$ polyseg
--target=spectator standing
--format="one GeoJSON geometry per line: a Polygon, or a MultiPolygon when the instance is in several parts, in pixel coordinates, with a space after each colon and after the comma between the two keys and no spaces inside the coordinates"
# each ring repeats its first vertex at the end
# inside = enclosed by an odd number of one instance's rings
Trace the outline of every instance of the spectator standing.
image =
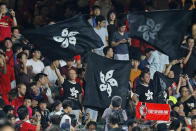
{"type": "Polygon", "coordinates": [[[81,95],[82,91],[81,86],[77,83],[76,82],[76,71],[72,69],[70,70],[69,71],[69,79],[63,82],[65,83],[62,84],[64,92],[64,93],[62,97],[64,100],[67,99],[72,101],[73,105],[73,109],[71,113],[72,115],[73,113],[76,117],[78,121],[79,118],[79,115],[81,111],[82,105],[81,107],[82,99],[82,93],[81,95]]]}
{"type": "Polygon", "coordinates": [[[91,26],[96,27],[97,26],[96,21],[96,17],[100,15],[101,13],[101,8],[100,7],[95,5],[95,6],[92,7],[93,13],[92,17],[89,19],[88,18],[88,22],[89,22],[91,26]]]}
{"type": "Polygon", "coordinates": [[[111,45],[112,37],[114,32],[116,32],[117,21],[116,14],[113,10],[112,10],[108,12],[107,19],[107,25],[106,23],[107,27],[108,35],[108,41],[110,47],[111,45]]]}
{"type": "Polygon", "coordinates": [[[42,61],[40,60],[41,54],[40,50],[36,49],[35,48],[32,52],[32,57],[33,55],[32,59],[27,60],[26,66],[32,66],[33,70],[32,71],[34,75],[35,75],[42,72],[44,68],[44,65],[42,61]]]}
{"type": "Polygon", "coordinates": [[[142,70],[138,69],[140,62],[140,57],[135,56],[137,57],[133,58],[132,58],[131,62],[132,64],[132,68],[130,74],[130,75],[131,88],[133,88],[133,83],[136,78],[140,76],[141,72],[141,71],[142,70]]]}
{"type": "Polygon", "coordinates": [[[21,131],[26,131],[30,130],[35,131],[40,131],[41,127],[41,123],[40,125],[41,120],[41,116],[40,114],[36,114],[37,118],[37,126],[34,125],[30,123],[26,122],[27,121],[29,120],[29,115],[27,107],[23,106],[20,106],[17,111],[19,119],[20,119],[20,122],[19,120],[15,126],[15,130],[16,128],[21,131]]]}
{"type": "Polygon", "coordinates": [[[128,36],[127,32],[125,32],[126,27],[126,23],[124,22],[120,22],[118,25],[118,30],[116,33],[115,31],[112,37],[112,45],[115,49],[115,52],[114,59],[119,60],[129,60],[129,52],[128,47],[131,46],[131,40],[128,36]]]}
{"type": "Polygon", "coordinates": [[[140,102],[151,102],[151,103],[153,102],[153,98],[155,94],[153,94],[153,88],[150,78],[150,74],[148,69],[146,69],[142,71],[140,76],[141,82],[136,88],[136,92],[135,93],[137,94],[133,94],[137,96],[140,102]]]}
{"type": "Polygon", "coordinates": [[[166,67],[167,64],[168,66],[169,62],[169,57],[166,55],[156,50],[155,51],[154,50],[148,60],[148,62],[150,66],[149,65],[150,73],[150,79],[153,79],[154,73],[157,71],[163,73],[165,71],[166,67]]]}
{"type": "Polygon", "coordinates": [[[16,81],[17,84],[22,83],[23,83],[27,86],[29,86],[32,81],[32,67],[26,66],[27,60],[27,54],[23,52],[19,53],[17,57],[19,61],[18,60],[18,64],[14,66],[15,71],[16,81]]]}
{"type": "Polygon", "coordinates": [[[11,90],[11,82],[14,82],[15,81],[15,77],[13,68],[6,64],[5,55],[1,53],[0,54],[0,91],[2,95],[2,96],[4,99],[4,101],[7,97],[8,92],[11,90]]]}
{"type": "Polygon", "coordinates": [[[102,47],[95,49],[94,50],[95,53],[99,55],[104,56],[103,52],[103,48],[107,46],[108,46],[108,33],[106,29],[105,27],[104,29],[104,27],[106,23],[106,21],[104,17],[100,15],[101,16],[97,16],[96,19],[96,27],[94,27],[95,32],[99,35],[104,45],[102,47]]]}
{"type": "Polygon", "coordinates": [[[6,3],[0,3],[0,37],[1,35],[0,40],[1,43],[5,38],[9,37],[10,39],[11,37],[11,27],[16,27],[17,25],[16,17],[15,16],[15,12],[12,10],[8,10],[7,7],[6,3]],[[11,16],[11,17],[9,16],[10,14],[11,16]]]}
{"type": "MultiPolygon", "coordinates": [[[[122,123],[121,124],[127,120],[127,116],[125,110],[124,111],[121,107],[122,102],[122,98],[118,96],[113,96],[112,98],[110,107],[106,109],[105,110],[102,116],[102,120],[104,120],[106,122],[105,127],[105,131],[108,131],[109,130],[110,118],[111,114],[115,112],[117,112],[119,117],[120,122],[119,120],[118,123],[122,123]]],[[[114,124],[116,124],[115,122],[114,124]]]]}

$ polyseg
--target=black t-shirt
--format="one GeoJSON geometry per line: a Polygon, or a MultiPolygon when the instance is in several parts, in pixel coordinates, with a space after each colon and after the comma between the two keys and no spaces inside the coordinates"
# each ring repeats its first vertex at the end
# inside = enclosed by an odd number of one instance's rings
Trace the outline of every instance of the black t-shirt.
{"type": "Polygon", "coordinates": [[[109,44],[111,47],[112,36],[113,34],[116,30],[116,28],[114,24],[110,24],[107,26],[108,34],[108,38],[109,44]]]}
{"type": "MultiPolygon", "coordinates": [[[[195,71],[196,71],[195,61],[196,59],[196,52],[195,48],[192,52],[190,57],[188,61],[183,70],[184,72],[184,74],[188,74],[189,76],[193,74],[194,72],[195,71]]],[[[190,50],[185,49],[181,49],[182,55],[182,57],[186,57],[188,55],[189,51],[190,50]]]]}
{"type": "Polygon", "coordinates": [[[135,92],[139,97],[139,101],[142,102],[148,102],[152,103],[154,100],[154,96],[155,94],[153,92],[153,88],[152,84],[148,84],[150,85],[148,86],[147,87],[141,84],[136,87],[136,92],[135,92]]]}
{"type": "Polygon", "coordinates": [[[192,95],[189,99],[184,102],[184,111],[187,116],[190,111],[191,113],[191,111],[195,106],[196,108],[196,100],[192,95]]]}
{"type": "Polygon", "coordinates": [[[68,99],[72,101],[73,103],[73,110],[80,109],[81,107],[79,100],[79,96],[80,96],[82,91],[81,90],[81,86],[77,83],[74,84],[69,81],[66,80],[63,84],[63,86],[62,84],[64,90],[63,99],[68,99]]]}

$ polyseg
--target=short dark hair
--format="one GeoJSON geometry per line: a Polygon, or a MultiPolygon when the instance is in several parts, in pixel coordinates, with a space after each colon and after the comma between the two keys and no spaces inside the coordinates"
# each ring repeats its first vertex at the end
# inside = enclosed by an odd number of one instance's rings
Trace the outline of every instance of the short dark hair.
{"type": "Polygon", "coordinates": [[[151,48],[146,48],[145,50],[145,54],[149,53],[150,52],[154,50],[151,48]]]}
{"type": "Polygon", "coordinates": [[[59,125],[61,120],[61,116],[59,115],[52,115],[50,118],[50,122],[55,125],[59,125]]]}
{"type": "Polygon", "coordinates": [[[33,53],[37,51],[41,51],[37,48],[35,48],[31,50],[32,52],[33,53]]]}
{"type": "Polygon", "coordinates": [[[62,104],[64,110],[65,109],[68,107],[71,107],[72,109],[73,104],[71,100],[64,100],[62,104]]]}
{"type": "Polygon", "coordinates": [[[140,78],[144,78],[144,75],[147,73],[149,73],[149,69],[148,68],[144,68],[141,73],[140,76],[140,78]]]}
{"type": "Polygon", "coordinates": [[[128,121],[127,124],[128,128],[130,125],[132,127],[134,123],[138,123],[136,121],[132,120],[128,121]]]}
{"type": "Polygon", "coordinates": [[[101,9],[101,7],[96,5],[95,4],[92,8],[93,11],[97,9],[101,9]]]}
{"type": "Polygon", "coordinates": [[[18,50],[23,49],[23,45],[19,43],[15,44],[14,43],[12,50],[13,48],[13,53],[16,53],[18,50]]]}
{"type": "Polygon", "coordinates": [[[47,75],[43,73],[38,73],[34,78],[34,79],[36,82],[40,79],[44,77],[47,77],[47,75]]]}
{"type": "Polygon", "coordinates": [[[18,27],[12,27],[11,32],[12,30],[12,32],[16,29],[20,30],[19,29],[18,27]]]}
{"type": "Polygon", "coordinates": [[[109,119],[111,124],[115,125],[113,124],[119,124],[120,121],[118,112],[112,112],[110,115],[109,119]]]}
{"type": "Polygon", "coordinates": [[[104,55],[107,55],[107,51],[108,52],[110,48],[113,48],[111,46],[107,46],[103,48],[103,51],[104,55]]]}
{"type": "Polygon", "coordinates": [[[37,83],[35,82],[31,82],[33,83],[30,83],[29,87],[36,86],[37,86],[37,83]]]}
{"type": "Polygon", "coordinates": [[[5,46],[5,42],[8,40],[12,42],[11,38],[9,37],[8,37],[4,39],[3,42],[3,46],[5,46]]]}
{"type": "Polygon", "coordinates": [[[45,99],[41,99],[39,102],[39,106],[41,104],[47,104],[48,103],[45,99]]]}
{"type": "Polygon", "coordinates": [[[190,39],[195,39],[191,36],[188,36],[186,39],[187,44],[189,40],[190,39]]]}
{"type": "Polygon", "coordinates": [[[87,128],[88,130],[90,126],[93,125],[97,128],[97,123],[94,121],[90,121],[89,123],[88,121],[87,128]]]}
{"type": "Polygon", "coordinates": [[[74,57],[70,57],[66,58],[66,60],[67,62],[72,61],[74,61],[74,57]]]}
{"type": "Polygon", "coordinates": [[[29,109],[25,106],[24,105],[20,106],[17,110],[18,116],[20,120],[24,120],[27,115],[29,115],[28,110],[29,109]]]}
{"type": "Polygon", "coordinates": [[[8,93],[8,95],[13,97],[17,97],[17,89],[15,88],[13,89],[11,89],[8,93]]]}
{"type": "Polygon", "coordinates": [[[122,103],[122,98],[119,96],[113,96],[111,102],[112,106],[115,107],[120,107],[122,103]]]}
{"type": "Polygon", "coordinates": [[[53,104],[52,106],[53,108],[54,111],[56,107],[62,103],[60,100],[56,100],[53,104]]]}
{"type": "Polygon", "coordinates": [[[102,21],[106,20],[104,16],[100,15],[101,16],[97,16],[96,19],[96,23],[98,26],[98,22],[102,22],[102,21]]]}
{"type": "Polygon", "coordinates": [[[180,87],[179,91],[181,95],[181,93],[183,88],[189,89],[186,87],[188,86],[182,86],[183,87],[180,87]]]}
{"type": "Polygon", "coordinates": [[[126,22],[124,21],[118,21],[118,28],[123,27],[121,26],[126,26],[126,22]]]}
{"type": "Polygon", "coordinates": [[[10,111],[15,109],[14,108],[12,105],[6,105],[6,107],[5,105],[3,109],[6,114],[10,111]]]}
{"type": "Polygon", "coordinates": [[[15,119],[15,115],[14,114],[10,114],[7,116],[8,120],[10,120],[14,117],[15,119]]]}
{"type": "Polygon", "coordinates": [[[0,2],[0,6],[4,5],[6,6],[8,5],[4,2],[0,2]]]}
{"type": "Polygon", "coordinates": [[[27,55],[26,56],[28,55],[24,52],[20,52],[17,56],[17,59],[21,59],[23,55],[27,55]]]}

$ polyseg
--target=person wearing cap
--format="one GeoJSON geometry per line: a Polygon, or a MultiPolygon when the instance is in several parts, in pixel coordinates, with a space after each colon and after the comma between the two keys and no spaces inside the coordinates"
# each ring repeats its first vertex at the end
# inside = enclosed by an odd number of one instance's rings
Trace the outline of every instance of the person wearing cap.
{"type": "Polygon", "coordinates": [[[32,54],[32,58],[27,60],[26,66],[32,66],[33,70],[32,71],[35,75],[42,72],[44,68],[44,65],[42,61],[40,60],[41,54],[40,50],[36,49],[33,49],[32,54]]]}
{"type": "Polygon", "coordinates": [[[112,112],[116,112],[115,111],[119,112],[119,117],[120,115],[122,120],[123,119],[125,121],[127,121],[127,115],[124,109],[123,111],[121,107],[122,102],[122,98],[119,96],[113,96],[111,100],[111,104],[109,108],[105,109],[105,110],[102,116],[102,120],[106,122],[105,127],[105,131],[108,131],[108,129],[110,121],[109,118],[110,120],[110,114],[111,116],[112,112]]]}

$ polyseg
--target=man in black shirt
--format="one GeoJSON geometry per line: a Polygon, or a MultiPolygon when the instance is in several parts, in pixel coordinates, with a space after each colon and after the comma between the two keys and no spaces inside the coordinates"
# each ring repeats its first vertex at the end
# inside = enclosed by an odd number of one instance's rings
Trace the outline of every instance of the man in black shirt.
{"type": "Polygon", "coordinates": [[[153,87],[150,80],[150,76],[149,69],[148,70],[147,68],[143,70],[140,76],[141,82],[136,88],[136,90],[135,94],[139,99],[140,102],[151,102],[152,104],[154,96],[153,89],[153,87]]]}
{"type": "Polygon", "coordinates": [[[67,99],[72,101],[73,103],[73,107],[72,107],[73,109],[71,113],[72,114],[76,115],[77,120],[78,120],[80,112],[81,112],[81,106],[82,98],[81,91],[82,93],[81,87],[77,82],[76,84],[76,79],[77,75],[75,70],[74,69],[70,69],[68,72],[69,79],[63,82],[65,83],[62,84],[64,92],[64,93],[62,97],[64,100],[67,99]]]}
{"type": "Polygon", "coordinates": [[[189,115],[191,113],[192,109],[196,108],[196,90],[195,90],[190,98],[184,102],[184,111],[186,115],[189,115]]]}

